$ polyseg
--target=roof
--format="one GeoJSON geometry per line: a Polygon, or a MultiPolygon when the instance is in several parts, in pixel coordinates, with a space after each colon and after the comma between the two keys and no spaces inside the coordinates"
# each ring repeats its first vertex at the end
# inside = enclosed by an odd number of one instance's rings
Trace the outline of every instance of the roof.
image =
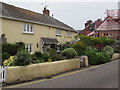
{"type": "Polygon", "coordinates": [[[57,44],[58,43],[57,39],[53,38],[51,38],[41,37],[42,40],[44,44],[57,44]]]}
{"type": "Polygon", "coordinates": [[[86,35],[89,36],[96,34],[95,33],[95,31],[93,31],[88,34],[86,35]]]}
{"type": "Polygon", "coordinates": [[[76,32],[73,28],[67,25],[62,22],[61,22],[58,20],[52,17],[48,16],[38,13],[28,10],[22,8],[16,7],[12,5],[6,4],[2,2],[0,2],[1,5],[2,3],[2,8],[1,6],[0,9],[1,11],[1,7],[2,9],[2,16],[0,12],[0,17],[10,19],[23,21],[30,22],[43,25],[54,27],[63,29],[71,31],[75,31],[76,32]]]}
{"type": "Polygon", "coordinates": [[[99,31],[104,30],[120,30],[120,26],[119,22],[118,22],[111,18],[113,17],[109,16],[103,21],[103,23],[96,29],[97,31],[101,30],[99,31]]]}

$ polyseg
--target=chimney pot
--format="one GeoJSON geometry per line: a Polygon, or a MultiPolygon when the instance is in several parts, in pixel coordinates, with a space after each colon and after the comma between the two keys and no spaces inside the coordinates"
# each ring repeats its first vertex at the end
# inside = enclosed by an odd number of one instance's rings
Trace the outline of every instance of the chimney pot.
{"type": "Polygon", "coordinates": [[[44,6],[43,15],[45,15],[49,16],[50,14],[50,12],[47,8],[46,10],[46,6],[45,8],[44,6]]]}

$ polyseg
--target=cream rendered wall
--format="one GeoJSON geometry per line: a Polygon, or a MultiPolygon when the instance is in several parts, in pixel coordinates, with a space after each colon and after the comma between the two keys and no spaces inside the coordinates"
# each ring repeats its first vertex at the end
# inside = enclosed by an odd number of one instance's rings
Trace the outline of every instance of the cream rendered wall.
{"type": "Polygon", "coordinates": [[[7,40],[7,42],[12,43],[18,42],[20,41],[30,44],[32,44],[32,52],[39,51],[41,50],[41,43],[40,38],[43,37],[53,38],[57,38],[57,40],[61,43],[67,42],[72,40],[74,38],[74,35],[78,35],[77,34],[73,32],[72,34],[73,36],[72,38],[67,38],[67,34],[66,30],[61,30],[62,37],[61,35],[61,37],[57,36],[56,35],[56,28],[51,27],[47,26],[46,26],[35,24],[25,22],[17,21],[13,20],[3,19],[2,26],[2,32],[3,30],[2,34],[3,32],[6,36],[7,40]],[[25,34],[21,31],[23,31],[23,24],[32,24],[33,26],[33,33],[35,34],[25,34]],[[39,46],[37,49],[37,42],[39,46]]]}

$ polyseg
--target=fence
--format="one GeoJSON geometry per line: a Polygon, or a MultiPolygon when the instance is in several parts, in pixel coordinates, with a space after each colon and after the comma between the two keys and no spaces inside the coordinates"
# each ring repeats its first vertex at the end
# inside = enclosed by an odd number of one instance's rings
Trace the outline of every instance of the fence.
{"type": "Polygon", "coordinates": [[[5,82],[6,72],[7,67],[0,66],[0,83],[1,83],[5,82]]]}

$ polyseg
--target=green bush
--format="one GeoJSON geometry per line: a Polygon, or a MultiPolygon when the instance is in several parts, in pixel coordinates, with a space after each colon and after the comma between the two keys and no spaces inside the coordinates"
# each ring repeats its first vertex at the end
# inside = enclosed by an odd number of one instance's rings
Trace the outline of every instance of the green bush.
{"type": "Polygon", "coordinates": [[[52,61],[56,61],[64,59],[63,58],[61,54],[56,53],[52,55],[51,55],[50,59],[52,59],[52,61]]]}
{"type": "Polygon", "coordinates": [[[6,52],[12,56],[16,55],[17,51],[21,49],[24,49],[25,48],[25,44],[22,42],[17,42],[12,44],[10,43],[3,43],[2,46],[2,53],[5,52],[6,52]]]}
{"type": "Polygon", "coordinates": [[[59,47],[60,51],[62,51],[67,48],[71,48],[71,43],[69,42],[65,42],[67,43],[60,44],[59,47]]]}
{"type": "Polygon", "coordinates": [[[31,64],[32,59],[30,53],[29,54],[26,50],[22,49],[19,51],[18,51],[14,59],[15,60],[14,65],[15,66],[23,66],[31,64]]]}
{"type": "Polygon", "coordinates": [[[86,54],[88,57],[89,64],[94,65],[102,64],[107,62],[110,61],[111,57],[110,55],[104,52],[98,52],[97,49],[93,49],[95,48],[91,49],[87,51],[86,50],[86,54]]]}
{"type": "Polygon", "coordinates": [[[47,53],[44,54],[43,53],[40,61],[41,62],[47,62],[49,58],[49,57],[47,53]]]}
{"type": "Polygon", "coordinates": [[[64,56],[68,59],[74,58],[77,54],[76,50],[73,48],[68,48],[66,49],[61,52],[63,56],[64,56]]]}
{"type": "Polygon", "coordinates": [[[110,55],[111,57],[114,53],[114,51],[112,47],[110,46],[105,46],[107,47],[103,48],[103,52],[104,52],[110,55]]]}
{"type": "Polygon", "coordinates": [[[80,56],[84,54],[85,52],[86,47],[87,47],[85,43],[81,41],[76,42],[75,45],[74,43],[72,47],[76,50],[78,55],[80,56]]]}
{"type": "Polygon", "coordinates": [[[14,64],[14,56],[10,56],[8,59],[4,60],[3,65],[4,66],[13,66],[14,64]]]}
{"type": "Polygon", "coordinates": [[[49,49],[49,51],[47,52],[49,56],[50,59],[52,59],[52,61],[55,61],[63,59],[61,54],[56,53],[55,49],[49,49]]]}
{"type": "Polygon", "coordinates": [[[111,45],[116,42],[114,41],[116,40],[109,38],[103,38],[93,37],[82,35],[78,35],[74,38],[78,39],[79,37],[80,41],[81,41],[87,44],[87,46],[93,46],[93,47],[97,44],[102,44],[106,46],[107,45],[111,45]]]}
{"type": "Polygon", "coordinates": [[[9,58],[10,56],[11,55],[6,52],[3,52],[2,54],[2,58],[3,62],[4,60],[9,58]]]}
{"type": "Polygon", "coordinates": [[[40,52],[35,52],[35,56],[40,59],[42,57],[42,53],[40,52]]]}

